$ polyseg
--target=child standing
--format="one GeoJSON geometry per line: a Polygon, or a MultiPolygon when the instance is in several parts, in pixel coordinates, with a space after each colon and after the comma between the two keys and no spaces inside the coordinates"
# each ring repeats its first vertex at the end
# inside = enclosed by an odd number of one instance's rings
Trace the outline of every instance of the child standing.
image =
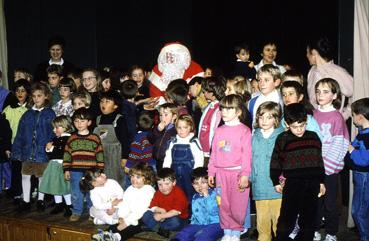
{"type": "Polygon", "coordinates": [[[83,70],[82,75],[82,83],[84,90],[85,90],[90,94],[91,98],[91,103],[90,107],[92,114],[96,117],[101,114],[100,108],[99,105],[100,101],[99,94],[101,83],[102,82],[100,74],[96,69],[92,68],[87,68],[83,70]]]}
{"type": "Polygon", "coordinates": [[[198,167],[192,171],[191,178],[193,187],[196,192],[192,198],[192,210],[191,223],[181,230],[171,241],[212,241],[222,237],[223,233],[219,223],[219,207],[216,199],[217,193],[215,189],[209,188],[208,181],[208,176],[207,169],[203,167],[198,167]]]}
{"type": "Polygon", "coordinates": [[[277,89],[280,84],[281,76],[280,70],[275,66],[271,64],[268,64],[263,66],[258,70],[257,75],[258,84],[260,91],[260,95],[257,96],[251,99],[249,103],[249,110],[254,124],[256,120],[255,118],[258,107],[264,102],[268,101],[272,101],[279,104],[283,107],[283,102],[281,97],[277,89]]]}
{"type": "Polygon", "coordinates": [[[59,87],[59,83],[63,76],[63,71],[62,66],[54,64],[52,64],[46,69],[48,80],[48,84],[51,90],[52,95],[51,102],[51,106],[54,106],[60,99],[60,95],[58,87],[59,87]]]}
{"type": "Polygon", "coordinates": [[[154,157],[156,160],[157,170],[160,170],[162,168],[165,155],[171,139],[171,138],[176,136],[176,129],[174,125],[175,121],[177,117],[177,108],[174,104],[170,103],[165,103],[159,107],[160,123],[154,128],[151,139],[151,143],[153,143],[154,147],[153,151],[154,157]]]}
{"type": "Polygon", "coordinates": [[[340,108],[340,87],[336,80],[327,78],[318,81],[315,86],[317,102],[319,104],[318,109],[314,110],[314,117],[320,126],[321,133],[323,137],[322,146],[322,152],[325,170],[325,185],[328,193],[323,198],[323,202],[321,210],[316,223],[318,232],[321,218],[323,215],[325,219],[325,228],[327,235],[325,239],[327,241],[333,241],[337,240],[336,235],[339,225],[339,217],[337,204],[336,200],[337,196],[339,173],[344,167],[344,158],[348,150],[349,142],[349,136],[345,121],[341,113],[336,108],[340,108]]]}
{"type": "MultiPolygon", "coordinates": [[[[31,184],[31,176],[34,175],[39,179],[39,185],[42,181],[42,175],[47,166],[48,158],[45,149],[47,142],[52,139],[54,135],[53,132],[52,121],[55,117],[54,111],[50,108],[48,106],[51,95],[50,90],[47,85],[40,83],[35,83],[31,89],[33,105],[32,109],[29,110],[21,117],[17,133],[12,148],[12,159],[18,160],[22,161],[22,179],[23,201],[20,206],[19,211],[21,212],[30,210],[31,206],[30,200],[31,184]]],[[[37,208],[39,211],[43,211],[45,207],[43,200],[45,195],[39,191],[38,195],[37,208]]]]}
{"type": "Polygon", "coordinates": [[[70,78],[62,78],[59,83],[59,87],[60,101],[57,102],[52,108],[57,116],[66,115],[66,116],[70,116],[72,115],[74,110],[73,107],[71,98],[71,94],[73,94],[76,90],[76,86],[74,81],[70,78]]]}
{"type": "Polygon", "coordinates": [[[123,186],[124,182],[124,176],[125,176],[123,168],[125,165],[128,157],[130,144],[127,137],[128,131],[126,120],[119,112],[119,108],[121,101],[120,95],[115,90],[110,90],[110,91],[102,93],[100,99],[100,107],[102,115],[98,116],[96,120],[96,128],[94,129],[94,133],[99,136],[103,146],[104,154],[104,171],[108,177],[114,179],[123,186]]]}
{"type": "Polygon", "coordinates": [[[368,241],[369,239],[369,216],[368,212],[369,208],[368,204],[369,196],[369,187],[368,183],[369,177],[369,98],[364,98],[356,101],[351,105],[352,109],[353,123],[354,121],[355,126],[359,128],[359,133],[349,147],[350,157],[347,164],[353,170],[354,190],[352,208],[352,215],[359,230],[361,238],[361,240],[368,241]]]}
{"type": "Polygon", "coordinates": [[[239,121],[242,114],[242,108],[243,102],[241,97],[237,95],[224,96],[220,103],[220,107],[222,118],[226,124],[216,129],[213,141],[212,150],[209,162],[209,185],[213,188],[216,175],[217,187],[221,187],[220,222],[221,226],[224,231],[224,235],[222,240],[240,240],[240,234],[244,229],[243,225],[245,220],[247,206],[249,195],[249,178],[251,171],[251,130],[239,121]]]}
{"type": "Polygon", "coordinates": [[[158,231],[158,235],[159,234],[167,238],[169,237],[169,231],[177,231],[182,229],[186,222],[186,220],[189,216],[188,207],[188,202],[185,194],[181,188],[176,186],[176,178],[175,173],[172,169],[168,168],[163,168],[160,170],[158,170],[157,177],[157,181],[158,189],[155,193],[149,207],[150,209],[144,213],[142,220],[145,225],[149,228],[154,231],[158,231]],[[159,230],[157,230],[157,226],[159,226],[159,230]]]}
{"type": "Polygon", "coordinates": [[[192,117],[189,115],[181,115],[176,121],[175,125],[177,132],[176,138],[172,139],[166,152],[164,160],[163,167],[170,167],[175,171],[176,175],[176,179],[178,186],[182,188],[186,194],[188,200],[191,200],[193,193],[192,183],[189,175],[187,174],[191,173],[194,168],[201,167],[204,165],[204,156],[200,144],[198,140],[194,135],[194,131],[195,127],[192,117]]]}
{"type": "Polygon", "coordinates": [[[90,94],[86,91],[84,89],[72,94],[71,100],[72,98],[72,103],[74,111],[75,111],[78,109],[83,107],[88,109],[90,107],[91,103],[91,98],[90,94]]]}
{"type": "Polygon", "coordinates": [[[260,105],[257,111],[255,127],[252,139],[252,171],[251,178],[253,199],[256,205],[258,238],[259,241],[271,241],[272,239],[271,229],[275,237],[277,229],[277,223],[281,206],[282,196],[281,194],[275,191],[274,186],[270,178],[270,161],[277,136],[285,130],[280,125],[281,113],[280,106],[276,103],[268,101],[260,105]]]}
{"type": "Polygon", "coordinates": [[[54,209],[49,214],[57,214],[63,211],[64,207],[62,200],[64,196],[66,206],[65,207],[65,212],[64,216],[68,217],[72,214],[71,211],[71,202],[70,185],[69,181],[66,181],[64,177],[63,166],[63,158],[65,146],[69,137],[74,129],[70,117],[61,115],[63,116],[56,117],[52,122],[53,128],[55,135],[51,142],[46,143],[46,151],[49,158],[49,162],[47,168],[45,169],[42,181],[40,184],[40,192],[49,194],[54,195],[55,205],[54,209]]]}
{"type": "MultiPolygon", "coordinates": [[[[71,221],[78,221],[83,211],[83,206],[84,196],[80,189],[79,182],[84,175],[85,171],[93,168],[104,169],[104,159],[103,150],[100,138],[95,134],[91,134],[89,130],[93,118],[91,113],[85,108],[80,108],[74,112],[72,119],[77,132],[72,134],[66,143],[63,160],[64,175],[66,180],[70,180],[72,199],[72,206],[73,204],[72,214],[69,219],[71,221]]],[[[89,209],[92,205],[88,192],[86,198],[88,208],[89,209]]]]}
{"type": "Polygon", "coordinates": [[[117,216],[118,207],[117,209],[118,204],[122,202],[124,193],[122,188],[117,181],[112,179],[108,179],[101,169],[92,169],[86,171],[84,176],[80,182],[80,188],[85,192],[90,192],[90,196],[93,206],[89,210],[90,216],[94,218],[93,221],[95,225],[109,224],[112,225],[118,223],[118,214],[117,216]]]}
{"type": "Polygon", "coordinates": [[[324,171],[321,150],[321,141],[315,132],[306,131],[307,112],[303,105],[297,103],[286,106],[284,118],[287,126],[289,130],[280,134],[276,140],[270,164],[270,177],[277,192],[281,193],[283,191],[281,208],[277,226],[277,241],[286,241],[294,227],[298,213],[299,217],[300,230],[296,238],[298,240],[311,241],[314,236],[314,222],[316,214],[314,211],[318,208],[318,197],[322,196],[325,192],[324,182],[324,171]],[[282,173],[286,179],[283,187],[279,180],[282,173]]]}

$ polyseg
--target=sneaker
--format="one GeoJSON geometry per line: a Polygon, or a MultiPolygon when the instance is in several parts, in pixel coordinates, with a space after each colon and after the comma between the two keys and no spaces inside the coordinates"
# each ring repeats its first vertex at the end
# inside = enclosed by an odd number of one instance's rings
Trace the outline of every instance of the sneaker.
{"type": "Polygon", "coordinates": [[[93,219],[93,223],[96,225],[103,225],[106,223],[100,220],[101,219],[94,218],[93,219]]]}
{"type": "Polygon", "coordinates": [[[160,226],[159,229],[157,233],[158,234],[163,237],[168,238],[169,238],[170,234],[170,231],[162,228],[160,226]]]}
{"type": "Polygon", "coordinates": [[[93,235],[91,240],[94,241],[104,241],[104,234],[102,230],[98,230],[100,231],[98,233],[93,235]]]}
{"type": "Polygon", "coordinates": [[[325,241],[337,241],[337,237],[334,235],[327,234],[325,238],[325,241]]]}
{"type": "Polygon", "coordinates": [[[80,219],[80,215],[76,214],[72,214],[69,218],[69,221],[74,222],[78,221],[80,219]]]}
{"type": "Polygon", "coordinates": [[[224,235],[221,240],[222,241],[231,241],[231,238],[233,238],[229,235],[224,235]]]}
{"type": "Polygon", "coordinates": [[[66,217],[70,217],[72,214],[72,205],[65,205],[65,212],[63,216],[66,217]]]}
{"type": "Polygon", "coordinates": [[[240,237],[236,236],[231,236],[230,241],[240,241],[240,237]]]}
{"type": "Polygon", "coordinates": [[[106,241],[120,241],[121,238],[120,237],[119,233],[114,233],[111,231],[104,231],[103,234],[103,240],[106,241]]]}
{"type": "Polygon", "coordinates": [[[50,214],[54,215],[59,213],[63,212],[64,208],[64,207],[63,203],[59,203],[55,204],[55,207],[51,210],[50,214]]]}
{"type": "Polygon", "coordinates": [[[298,224],[296,222],[296,224],[292,232],[290,233],[289,238],[294,239],[295,239],[295,238],[300,230],[300,228],[298,224]]]}
{"type": "Polygon", "coordinates": [[[43,200],[38,200],[36,203],[37,211],[41,212],[45,211],[45,205],[43,200]]]}
{"type": "Polygon", "coordinates": [[[314,237],[313,241],[320,241],[321,239],[321,234],[319,232],[315,231],[314,233],[314,237]]]}

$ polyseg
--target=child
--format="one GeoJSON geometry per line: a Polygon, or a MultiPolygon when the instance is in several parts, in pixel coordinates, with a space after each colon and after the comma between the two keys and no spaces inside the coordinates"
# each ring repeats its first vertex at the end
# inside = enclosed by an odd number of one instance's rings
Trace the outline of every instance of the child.
{"type": "Polygon", "coordinates": [[[152,144],[153,142],[153,155],[156,160],[157,170],[159,170],[162,168],[167,148],[168,148],[171,138],[175,137],[176,133],[176,129],[174,125],[175,121],[177,117],[177,108],[174,104],[170,103],[165,103],[159,107],[160,122],[153,130],[152,136],[150,138],[152,144]]]}
{"type": "Polygon", "coordinates": [[[89,109],[89,108],[91,104],[91,98],[90,94],[86,91],[84,90],[83,90],[73,93],[71,100],[72,98],[72,103],[74,111],[75,111],[78,109],[83,107],[89,109]]]}
{"type": "Polygon", "coordinates": [[[221,77],[218,78],[214,77],[206,78],[202,86],[203,88],[204,94],[209,104],[204,110],[200,120],[198,133],[199,132],[198,136],[201,146],[203,149],[205,159],[208,159],[210,155],[210,151],[215,129],[219,126],[221,119],[219,108],[219,101],[223,98],[225,90],[225,79],[221,77]]]}
{"type": "MultiPolygon", "coordinates": [[[[146,111],[141,113],[138,119],[138,131],[134,138],[134,140],[130,146],[130,151],[127,163],[125,167],[125,172],[129,174],[129,169],[139,163],[147,163],[154,171],[156,174],[156,162],[153,156],[153,146],[150,142],[148,138],[151,132],[154,122],[152,115],[146,111]]],[[[130,182],[126,180],[126,184],[130,184],[130,182]]]]}
{"type": "Polygon", "coordinates": [[[223,231],[220,226],[219,221],[219,209],[217,201],[217,193],[214,188],[209,188],[208,181],[208,176],[207,169],[203,167],[198,167],[192,171],[191,177],[192,185],[196,192],[192,198],[192,210],[191,223],[181,230],[171,241],[213,241],[218,239],[223,236],[223,231]]]}
{"type": "Polygon", "coordinates": [[[240,95],[243,99],[243,103],[244,103],[243,107],[242,112],[241,122],[251,129],[252,127],[252,122],[251,115],[247,108],[247,105],[249,101],[251,96],[249,90],[248,84],[245,79],[241,76],[236,76],[235,78],[227,80],[226,87],[225,95],[235,94],[240,95]]]}
{"type": "MultiPolygon", "coordinates": [[[[287,80],[287,81],[283,82],[280,89],[284,105],[285,106],[287,106],[294,103],[301,103],[304,105],[308,112],[307,119],[307,124],[306,129],[310,131],[314,131],[319,137],[323,141],[322,136],[320,132],[320,128],[319,125],[312,115],[312,110],[310,114],[309,113],[308,107],[310,107],[310,103],[306,103],[303,92],[303,86],[299,83],[300,82],[287,80]]],[[[284,128],[285,124],[283,119],[281,123],[284,128]]]]}
{"type": "Polygon", "coordinates": [[[9,160],[11,152],[11,147],[12,131],[10,127],[9,121],[6,119],[4,114],[0,113],[0,124],[1,128],[0,137],[0,194],[2,193],[3,189],[7,191],[8,191],[11,185],[11,171],[10,160],[9,160]]]}
{"type": "Polygon", "coordinates": [[[295,70],[287,70],[282,76],[282,83],[284,83],[286,81],[294,81],[298,82],[301,86],[304,86],[304,79],[303,74],[295,70]]]}
{"type": "Polygon", "coordinates": [[[369,199],[369,186],[367,182],[369,175],[369,98],[364,98],[356,101],[351,105],[352,109],[353,122],[358,129],[359,127],[359,133],[349,147],[350,157],[347,164],[353,171],[354,190],[352,208],[352,215],[360,234],[362,240],[369,240],[369,219],[368,212],[369,208],[367,200],[369,199]]]}
{"type": "Polygon", "coordinates": [[[193,120],[190,115],[182,115],[177,118],[175,125],[177,132],[176,137],[172,139],[166,152],[164,160],[163,167],[170,167],[175,171],[176,175],[176,179],[178,186],[182,188],[186,194],[188,200],[191,200],[193,193],[192,183],[188,174],[191,173],[194,168],[201,167],[204,165],[204,156],[200,144],[198,140],[194,135],[194,128],[195,128],[193,120]]]}
{"type": "Polygon", "coordinates": [[[128,135],[129,143],[131,143],[136,133],[136,125],[138,110],[134,100],[135,96],[137,96],[138,88],[137,84],[135,81],[131,80],[126,80],[126,81],[122,83],[121,90],[121,94],[123,98],[121,106],[121,112],[120,112],[126,120],[126,121],[128,128],[128,135]]]}
{"type": "Polygon", "coordinates": [[[186,105],[189,88],[187,82],[182,79],[178,79],[171,81],[166,89],[165,94],[165,98],[168,103],[172,103],[176,105],[177,107],[178,116],[186,114],[189,114],[186,105]]]}
{"type": "Polygon", "coordinates": [[[257,219],[258,240],[263,241],[268,241],[272,240],[271,227],[275,237],[281,203],[282,195],[274,190],[274,186],[270,178],[270,161],[276,138],[284,129],[280,125],[281,113],[280,106],[276,103],[268,101],[260,105],[257,111],[255,127],[252,139],[252,171],[251,178],[253,199],[256,205],[257,219]]]}
{"type": "Polygon", "coordinates": [[[158,170],[157,177],[157,181],[158,189],[155,193],[149,207],[150,209],[143,214],[142,221],[149,229],[158,231],[159,234],[167,238],[169,237],[169,231],[177,231],[182,229],[185,224],[188,217],[189,217],[188,206],[188,202],[185,194],[181,188],[176,185],[176,177],[175,173],[172,169],[168,168],[163,168],[160,170],[158,170]],[[159,230],[157,230],[157,226],[159,226],[159,230]]]}
{"type": "Polygon", "coordinates": [[[58,87],[59,87],[59,83],[63,76],[63,71],[62,66],[54,64],[51,64],[47,69],[48,84],[51,90],[52,95],[51,102],[51,106],[54,106],[60,99],[60,95],[58,87]]]}
{"type": "Polygon", "coordinates": [[[156,190],[152,186],[154,183],[154,174],[152,169],[145,163],[140,163],[135,166],[131,168],[129,173],[130,175],[132,185],[128,187],[124,194],[123,199],[124,201],[118,205],[118,212],[119,220],[117,226],[111,226],[110,229],[113,233],[119,233],[119,236],[116,234],[113,235],[120,237],[121,238],[117,240],[126,240],[138,233],[142,231],[141,228],[141,219],[145,212],[147,211],[156,190]]]}
{"type": "Polygon", "coordinates": [[[96,128],[94,129],[94,133],[99,136],[103,146],[104,154],[104,171],[108,177],[114,179],[123,186],[125,174],[123,168],[126,164],[129,153],[129,149],[130,143],[127,137],[128,133],[128,129],[126,121],[119,112],[121,100],[120,95],[116,91],[112,90],[107,92],[103,92],[100,97],[100,107],[102,115],[98,116],[96,120],[96,128]]]}
{"type": "Polygon", "coordinates": [[[33,77],[31,73],[27,69],[23,68],[16,68],[14,71],[14,82],[16,82],[21,79],[24,79],[28,81],[28,82],[32,82],[33,77]]]}
{"type": "Polygon", "coordinates": [[[68,73],[67,77],[73,79],[74,83],[75,81],[76,90],[80,90],[81,88],[82,70],[78,68],[74,68],[68,73]]]}
{"type": "Polygon", "coordinates": [[[251,130],[239,121],[242,114],[242,108],[243,102],[240,96],[232,94],[224,97],[220,103],[220,107],[222,118],[225,123],[224,125],[216,129],[213,141],[212,150],[209,162],[209,185],[213,188],[216,175],[217,187],[221,187],[220,223],[224,232],[223,240],[240,240],[241,230],[243,232],[249,194],[249,178],[251,171],[251,130]]]}
{"type": "MultiPolygon", "coordinates": [[[[319,104],[318,109],[313,111],[314,117],[318,123],[323,137],[322,146],[322,152],[325,170],[325,185],[327,189],[327,194],[323,197],[323,201],[321,213],[319,214],[325,218],[326,241],[333,241],[337,240],[336,235],[339,225],[339,217],[336,199],[337,197],[339,173],[344,168],[344,158],[348,150],[349,142],[349,136],[345,121],[341,113],[336,108],[340,108],[340,102],[341,96],[339,84],[334,79],[326,78],[318,81],[315,86],[317,102],[319,104]]],[[[320,227],[320,218],[316,223],[316,231],[318,231],[320,227]]],[[[320,233],[316,232],[317,236],[320,233]]]]}
{"type": "Polygon", "coordinates": [[[302,104],[297,103],[286,106],[284,118],[287,126],[289,130],[280,134],[276,140],[270,164],[270,177],[277,192],[281,193],[283,191],[281,208],[277,226],[277,234],[276,239],[279,241],[286,241],[294,227],[298,213],[299,217],[300,230],[296,238],[298,240],[302,240],[311,241],[314,236],[314,222],[316,214],[314,211],[318,208],[318,197],[322,196],[325,192],[324,182],[324,170],[321,149],[321,141],[315,132],[307,131],[306,126],[307,114],[306,110],[302,104]],[[283,188],[280,182],[280,177],[282,173],[286,179],[283,188]]]}
{"type": "Polygon", "coordinates": [[[283,102],[281,97],[277,89],[280,84],[281,75],[279,69],[275,66],[271,64],[268,64],[263,66],[258,70],[257,74],[257,78],[260,91],[260,95],[257,96],[251,99],[249,103],[249,110],[254,124],[256,120],[255,118],[257,109],[263,102],[268,101],[272,101],[279,104],[283,107],[283,102]]]}
{"type": "MultiPolygon", "coordinates": [[[[80,189],[79,182],[84,175],[85,171],[93,168],[104,169],[104,159],[103,150],[100,138],[95,134],[91,134],[89,130],[93,118],[91,113],[85,108],[80,108],[74,112],[72,119],[77,132],[72,134],[66,143],[63,160],[64,175],[66,180],[70,180],[72,199],[72,206],[73,204],[72,214],[69,219],[72,222],[78,221],[82,213],[84,196],[80,189]]],[[[92,206],[88,192],[86,198],[88,209],[92,206]]]]}
{"type": "Polygon", "coordinates": [[[137,101],[146,99],[150,97],[149,91],[148,82],[145,78],[145,72],[143,67],[136,65],[135,65],[131,67],[130,71],[130,75],[131,79],[135,81],[137,84],[138,90],[134,100],[137,101]]]}
{"type": "Polygon", "coordinates": [[[282,74],[287,71],[286,70],[282,65],[278,65],[275,63],[275,59],[277,55],[277,46],[275,42],[273,41],[266,41],[262,46],[261,56],[263,57],[261,61],[255,66],[256,71],[258,72],[261,67],[265,65],[272,64],[272,65],[277,67],[278,68],[280,73],[282,74]]]}
{"type": "Polygon", "coordinates": [[[108,224],[111,225],[118,223],[118,204],[123,201],[123,195],[124,191],[117,181],[113,179],[108,179],[101,169],[92,169],[86,171],[84,177],[80,181],[80,188],[85,192],[90,192],[90,196],[93,206],[89,210],[90,216],[93,217],[93,223],[96,225],[108,224]]]}
{"type": "MultiPolygon", "coordinates": [[[[17,134],[13,143],[12,150],[12,159],[22,161],[22,179],[23,201],[19,208],[19,212],[29,211],[31,208],[30,198],[31,186],[31,176],[34,175],[39,179],[39,185],[42,181],[42,175],[47,166],[48,158],[45,149],[47,142],[52,139],[54,135],[53,132],[52,121],[55,117],[54,111],[50,108],[48,106],[51,96],[50,90],[46,84],[40,83],[35,83],[31,89],[33,107],[25,112],[21,118],[19,124],[17,134]]],[[[45,207],[43,200],[45,195],[39,191],[38,195],[37,208],[39,211],[43,211],[45,207]]]]}
{"type": "Polygon", "coordinates": [[[76,91],[76,87],[74,82],[73,79],[69,78],[64,78],[60,80],[59,85],[59,90],[60,98],[61,100],[56,103],[52,108],[57,116],[66,115],[66,116],[70,116],[72,115],[74,110],[73,107],[71,98],[71,94],[72,94],[76,91]]]}
{"type": "Polygon", "coordinates": [[[47,167],[44,172],[43,178],[39,190],[40,192],[54,195],[55,205],[54,209],[49,214],[58,214],[64,210],[64,206],[62,202],[63,196],[64,196],[66,206],[65,207],[65,212],[64,216],[68,217],[72,214],[71,208],[72,202],[71,204],[70,183],[64,179],[63,164],[63,158],[65,146],[67,141],[71,134],[70,133],[74,130],[72,122],[69,116],[63,116],[56,117],[52,122],[53,128],[55,135],[51,142],[46,143],[46,151],[50,160],[47,167]]]}
{"type": "Polygon", "coordinates": [[[234,47],[234,53],[237,59],[237,61],[234,68],[234,76],[241,76],[245,78],[248,81],[255,79],[256,72],[255,70],[253,61],[250,61],[250,49],[248,45],[244,43],[241,44],[234,47]]]}
{"type": "Polygon", "coordinates": [[[189,87],[189,93],[190,99],[187,103],[187,107],[191,115],[194,119],[195,124],[196,128],[199,124],[203,110],[205,109],[208,104],[207,100],[206,99],[202,90],[202,83],[204,82],[204,78],[197,76],[193,78],[192,78],[190,82],[188,83],[189,87]]]}
{"type": "Polygon", "coordinates": [[[100,90],[101,82],[101,78],[100,73],[95,69],[91,68],[87,68],[83,70],[82,75],[82,84],[85,90],[90,94],[91,98],[91,103],[90,107],[91,111],[95,118],[101,114],[99,103],[100,104],[99,92],[100,90]]]}

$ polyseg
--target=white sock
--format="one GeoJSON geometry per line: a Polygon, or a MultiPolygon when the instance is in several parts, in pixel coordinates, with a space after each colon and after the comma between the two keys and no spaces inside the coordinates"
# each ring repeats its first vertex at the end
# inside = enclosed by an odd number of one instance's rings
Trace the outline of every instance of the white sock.
{"type": "Polygon", "coordinates": [[[54,195],[54,200],[56,204],[62,203],[62,196],[60,195],[54,195]]]}
{"type": "Polygon", "coordinates": [[[23,175],[22,173],[22,184],[23,198],[24,202],[29,203],[30,201],[31,184],[31,175],[23,175]]]}
{"type": "MultiPolygon", "coordinates": [[[[38,200],[39,200],[43,201],[44,199],[44,193],[42,193],[39,191],[38,194],[38,200]]],[[[39,184],[38,187],[38,191],[40,188],[40,185],[42,181],[42,177],[39,177],[38,179],[39,183],[38,181],[39,184]]]]}
{"type": "Polygon", "coordinates": [[[65,200],[66,205],[70,206],[71,204],[72,206],[71,195],[72,194],[66,194],[68,195],[63,195],[63,196],[65,200]]]}

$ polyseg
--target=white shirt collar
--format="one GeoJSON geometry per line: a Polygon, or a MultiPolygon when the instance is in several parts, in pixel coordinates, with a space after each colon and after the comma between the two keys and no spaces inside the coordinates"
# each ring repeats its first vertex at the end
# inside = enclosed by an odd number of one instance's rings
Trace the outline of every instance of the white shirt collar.
{"type": "Polygon", "coordinates": [[[58,62],[53,62],[51,58],[49,61],[49,65],[55,64],[56,65],[63,65],[64,64],[64,60],[62,57],[61,60],[58,62]]]}

